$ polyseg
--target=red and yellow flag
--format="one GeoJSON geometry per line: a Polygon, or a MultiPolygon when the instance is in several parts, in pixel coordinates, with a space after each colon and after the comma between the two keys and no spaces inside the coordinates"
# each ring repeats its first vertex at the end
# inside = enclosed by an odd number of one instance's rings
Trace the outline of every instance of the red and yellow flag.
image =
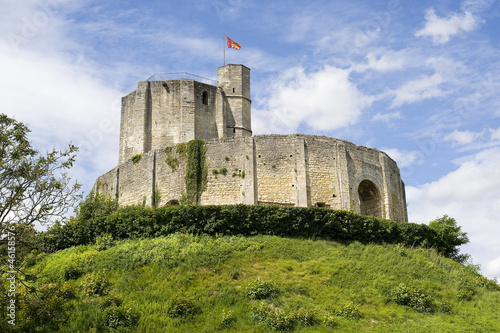
{"type": "Polygon", "coordinates": [[[242,47],[240,45],[228,37],[226,35],[227,43],[227,47],[229,48],[233,48],[237,50],[238,50],[242,47]]]}

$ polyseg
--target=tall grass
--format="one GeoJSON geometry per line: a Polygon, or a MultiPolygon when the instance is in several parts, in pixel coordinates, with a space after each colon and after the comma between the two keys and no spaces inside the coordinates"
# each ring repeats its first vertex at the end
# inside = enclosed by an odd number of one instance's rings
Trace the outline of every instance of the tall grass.
{"type": "Polygon", "coordinates": [[[414,249],[393,245],[366,245],[356,242],[346,245],[330,241],[289,239],[272,236],[241,237],[237,236],[199,236],[188,234],[174,234],[153,239],[120,241],[106,250],[97,251],[95,246],[79,246],[49,255],[32,268],[42,275],[45,282],[69,282],[76,291],[76,298],[67,302],[65,307],[69,317],[66,324],[60,326],[60,332],[124,331],[134,332],[259,332],[282,331],[309,332],[396,332],[500,332],[500,294],[498,286],[469,269],[428,249],[414,249]],[[402,283],[409,289],[422,291],[429,299],[429,311],[418,311],[410,306],[396,303],[391,296],[402,283]],[[82,287],[89,285],[89,273],[106,271],[111,290],[105,296],[84,294],[82,287]],[[65,278],[64,272],[75,263],[82,274],[75,278],[65,278]],[[119,324],[114,328],[108,324],[114,317],[119,324]],[[263,297],[249,297],[258,293],[263,297]],[[272,293],[261,292],[272,288],[272,293]],[[463,298],[464,290],[470,292],[463,298]]]}

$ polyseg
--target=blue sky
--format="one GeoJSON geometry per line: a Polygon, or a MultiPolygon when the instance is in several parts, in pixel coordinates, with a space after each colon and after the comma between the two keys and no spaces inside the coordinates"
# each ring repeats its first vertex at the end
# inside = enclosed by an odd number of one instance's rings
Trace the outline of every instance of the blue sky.
{"type": "Polygon", "coordinates": [[[43,149],[60,148],[71,142],[81,148],[73,174],[88,193],[96,177],[117,165],[120,98],[134,90],[138,82],[156,73],[185,72],[216,79],[217,69],[223,62],[224,33],[243,46],[240,50],[226,49],[226,63],[241,63],[251,68],[252,100],[252,126],[255,134],[276,133],[304,133],[331,136],[385,151],[398,162],[406,186],[410,222],[424,223],[446,214],[453,216],[469,235],[472,243],[463,247],[463,252],[470,253],[488,277],[500,277],[500,83],[500,2],[495,0],[431,1],[392,0],[376,1],[320,1],[194,0],[176,1],[4,0],[0,2],[0,87],[3,112],[30,125],[34,145],[43,149]]]}

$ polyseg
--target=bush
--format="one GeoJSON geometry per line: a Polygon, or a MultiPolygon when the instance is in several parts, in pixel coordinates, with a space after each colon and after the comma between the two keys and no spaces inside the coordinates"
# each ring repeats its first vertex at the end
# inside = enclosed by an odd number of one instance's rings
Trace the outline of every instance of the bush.
{"type": "Polygon", "coordinates": [[[415,288],[410,288],[402,283],[391,291],[391,300],[398,304],[403,305],[410,307],[419,312],[432,312],[432,298],[423,291],[419,289],[415,288]]]}
{"type": "Polygon", "coordinates": [[[289,332],[294,330],[299,322],[296,312],[286,312],[280,309],[272,309],[267,313],[267,317],[265,321],[268,327],[273,330],[279,332],[289,332]]]}
{"type": "Polygon", "coordinates": [[[237,319],[233,311],[230,311],[222,310],[221,319],[221,325],[223,328],[227,328],[231,326],[237,319]]]}
{"type": "Polygon", "coordinates": [[[111,329],[116,329],[122,327],[131,327],[136,325],[139,319],[138,313],[131,308],[123,306],[112,305],[108,307],[104,310],[104,320],[103,325],[111,329]]]}
{"type": "Polygon", "coordinates": [[[62,271],[63,275],[63,278],[65,281],[77,279],[81,276],[83,275],[83,270],[81,266],[79,261],[75,262],[72,262],[69,264],[63,267],[62,271]]]}
{"type": "Polygon", "coordinates": [[[317,314],[314,310],[306,309],[299,309],[296,313],[297,319],[300,324],[307,327],[316,325],[318,322],[317,314]]]}
{"type": "Polygon", "coordinates": [[[32,292],[26,293],[27,289],[22,288],[19,297],[20,306],[18,307],[23,311],[19,314],[22,319],[16,324],[20,332],[38,332],[38,329],[42,327],[47,331],[57,331],[61,324],[65,323],[67,319],[67,314],[64,310],[64,306],[67,300],[74,298],[74,292],[68,284],[60,285],[53,283],[42,284],[36,289],[36,293],[32,292]]]}
{"type": "Polygon", "coordinates": [[[192,316],[199,311],[193,298],[178,295],[174,295],[168,300],[167,311],[167,316],[171,318],[176,318],[192,316]]]}
{"type": "Polygon", "coordinates": [[[98,251],[103,251],[107,249],[112,247],[114,243],[112,234],[108,233],[102,233],[100,236],[96,237],[95,244],[97,252],[98,251]]]}
{"type": "MultiPolygon", "coordinates": [[[[64,225],[56,225],[48,230],[41,239],[45,242],[45,248],[56,250],[78,245],[90,244],[102,233],[110,233],[114,239],[153,237],[163,236],[179,232],[187,232],[196,234],[253,236],[258,234],[285,237],[316,238],[345,242],[358,241],[362,243],[391,244],[402,244],[397,248],[401,253],[403,246],[420,246],[429,248],[434,247],[445,253],[451,254],[447,233],[442,233],[424,224],[403,223],[355,214],[349,211],[328,209],[313,207],[308,208],[292,207],[236,205],[218,206],[197,206],[183,205],[163,207],[155,209],[135,207],[123,207],[111,214],[104,216],[100,213],[85,214],[88,218],[73,219],[64,225]]],[[[187,195],[181,203],[188,201],[187,195]]]]}
{"type": "Polygon", "coordinates": [[[338,326],[337,320],[335,316],[331,314],[327,314],[324,319],[323,322],[324,325],[328,327],[333,328],[337,326],[338,326]]]}
{"type": "Polygon", "coordinates": [[[90,273],[86,275],[84,279],[82,280],[81,285],[83,292],[89,296],[96,295],[103,296],[109,293],[111,285],[108,279],[107,275],[106,270],[99,270],[90,273]]]}
{"type": "Polygon", "coordinates": [[[272,308],[268,305],[264,303],[260,303],[259,305],[253,308],[251,317],[255,320],[266,323],[267,326],[272,330],[279,332],[289,332],[294,330],[299,322],[299,317],[295,311],[287,312],[281,309],[276,308],[272,308]]]}
{"type": "Polygon", "coordinates": [[[270,298],[279,295],[279,290],[272,282],[266,281],[262,281],[259,279],[253,281],[246,287],[247,295],[250,299],[260,300],[270,298]]]}
{"type": "Polygon", "coordinates": [[[469,243],[467,233],[461,231],[461,227],[457,225],[456,220],[446,215],[442,217],[437,219],[430,222],[428,226],[436,232],[441,241],[438,247],[438,251],[448,257],[460,262],[466,260],[468,256],[459,255],[459,251],[458,247],[465,244],[469,243]]]}
{"type": "Polygon", "coordinates": [[[355,305],[351,303],[351,304],[344,306],[338,310],[334,311],[334,315],[347,319],[359,320],[361,318],[361,314],[359,310],[355,305]]]}

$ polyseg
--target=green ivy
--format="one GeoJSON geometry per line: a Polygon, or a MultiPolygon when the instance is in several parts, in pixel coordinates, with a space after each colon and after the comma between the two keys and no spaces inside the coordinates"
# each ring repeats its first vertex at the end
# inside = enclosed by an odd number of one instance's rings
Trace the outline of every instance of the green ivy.
{"type": "Polygon", "coordinates": [[[179,166],[179,160],[175,157],[172,156],[172,147],[168,147],[168,145],[164,150],[166,157],[165,161],[170,167],[173,171],[177,170],[179,166]]]}
{"type": "Polygon", "coordinates": [[[187,151],[187,147],[186,143],[181,143],[177,145],[176,152],[178,154],[185,159],[186,159],[187,151]]]}
{"type": "Polygon", "coordinates": [[[186,155],[187,155],[185,180],[187,199],[188,203],[192,204],[196,204],[199,202],[202,192],[206,191],[208,170],[206,162],[206,149],[204,140],[192,140],[187,143],[187,150],[186,155]]]}

